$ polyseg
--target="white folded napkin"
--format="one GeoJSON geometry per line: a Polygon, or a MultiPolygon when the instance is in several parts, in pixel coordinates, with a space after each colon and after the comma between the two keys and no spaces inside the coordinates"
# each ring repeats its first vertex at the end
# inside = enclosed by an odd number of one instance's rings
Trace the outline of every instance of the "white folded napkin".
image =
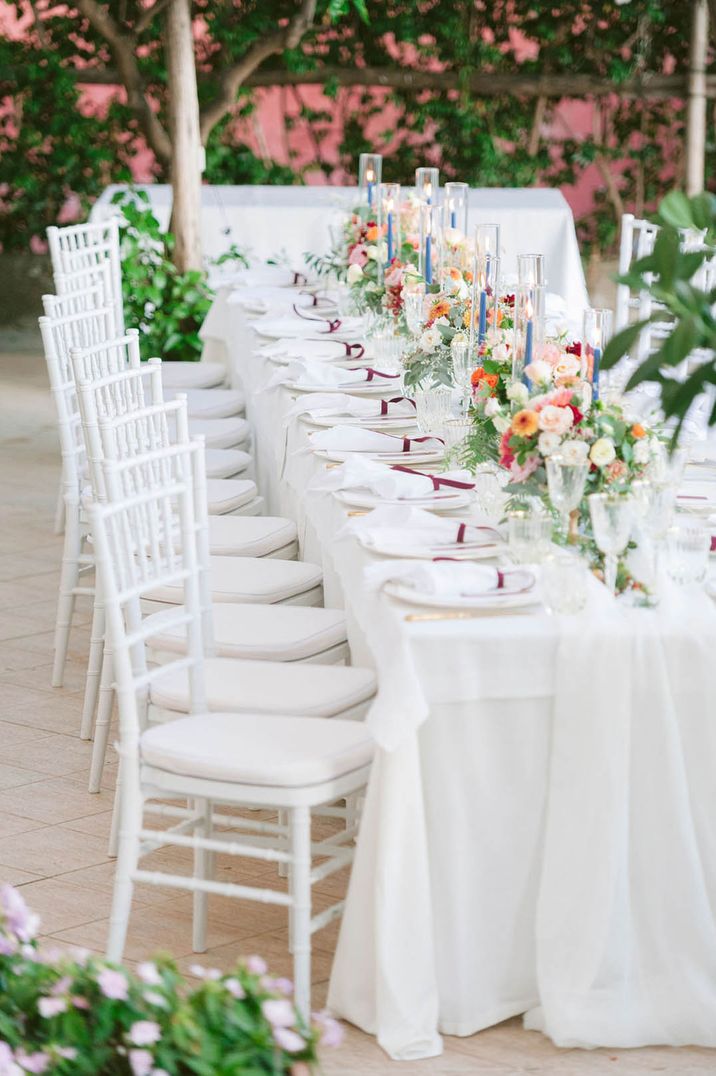
{"type": "Polygon", "coordinates": [[[285,412],[286,424],[297,415],[305,414],[312,418],[318,417],[347,416],[373,418],[379,419],[384,416],[406,419],[406,424],[415,419],[415,406],[409,398],[399,396],[389,400],[358,397],[340,393],[308,393],[295,401],[285,412]]]}
{"type": "Polygon", "coordinates": [[[275,371],[268,383],[269,387],[275,385],[290,383],[300,386],[354,386],[370,382],[380,386],[384,384],[388,390],[392,383],[398,380],[398,375],[382,376],[371,372],[371,368],[361,368],[350,370],[344,368],[327,366],[326,364],[310,360],[294,361],[275,371]]]}
{"type": "Polygon", "coordinates": [[[400,500],[423,499],[432,495],[437,482],[438,488],[451,490],[451,486],[439,486],[440,481],[453,481],[461,484],[454,491],[473,487],[469,471],[450,472],[433,477],[428,475],[408,473],[356,454],[340,466],[314,478],[309,488],[317,490],[365,490],[387,500],[400,500]]]}
{"type": "Polygon", "coordinates": [[[248,287],[305,287],[307,280],[306,274],[282,266],[273,265],[258,265],[249,269],[237,270],[233,277],[236,282],[248,287]]]}
{"type": "Polygon", "coordinates": [[[368,566],[364,572],[364,579],[368,590],[377,591],[388,582],[399,582],[412,586],[417,593],[447,598],[470,597],[500,592],[504,575],[499,569],[488,565],[468,563],[405,561],[395,560],[368,566]]]}
{"type": "Polygon", "coordinates": [[[323,316],[311,312],[311,316],[300,317],[296,313],[274,316],[269,314],[252,320],[252,325],[259,334],[275,338],[292,337],[315,337],[319,339],[324,336],[340,339],[357,339],[365,329],[365,319],[353,317],[344,318],[323,316]]]}
{"type": "Polygon", "coordinates": [[[322,361],[361,359],[366,357],[369,350],[362,342],[351,342],[327,338],[310,337],[306,339],[284,338],[262,345],[258,350],[260,354],[273,360],[310,359],[322,361]]]}
{"type": "Polygon", "coordinates": [[[359,427],[338,425],[331,428],[312,433],[310,438],[313,448],[338,451],[385,453],[410,455],[410,453],[440,450],[444,447],[443,441],[435,437],[424,437],[416,438],[402,437],[359,427]]]}
{"type": "Polygon", "coordinates": [[[455,545],[476,546],[494,545],[502,540],[499,532],[490,527],[467,524],[459,520],[438,516],[428,511],[408,505],[385,505],[375,509],[366,516],[350,521],[344,530],[360,534],[362,543],[369,548],[377,545],[382,551],[399,553],[414,549],[432,549],[438,554],[441,547],[451,547],[455,545]]]}
{"type": "Polygon", "coordinates": [[[226,300],[229,305],[239,306],[252,313],[265,314],[270,312],[272,316],[288,316],[292,314],[294,306],[309,311],[314,309],[319,316],[324,316],[324,311],[327,307],[329,312],[334,309],[332,304],[319,300],[317,306],[314,295],[304,290],[295,291],[289,288],[256,286],[237,288],[231,291],[226,300]]]}

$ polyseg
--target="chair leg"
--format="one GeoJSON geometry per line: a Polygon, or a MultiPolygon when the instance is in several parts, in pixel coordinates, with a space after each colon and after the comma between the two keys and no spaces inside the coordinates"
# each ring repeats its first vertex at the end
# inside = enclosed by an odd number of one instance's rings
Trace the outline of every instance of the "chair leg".
{"type": "MultiPolygon", "coordinates": [[[[277,821],[279,825],[284,827],[288,825],[288,812],[285,810],[279,810],[278,812],[277,821]]],[[[289,865],[284,863],[278,863],[278,876],[283,878],[291,876],[290,875],[289,865]]]]}
{"type": "Polygon", "coordinates": [[[111,723],[114,699],[113,680],[113,663],[111,650],[105,644],[103,660],[93,748],[90,768],[89,793],[96,793],[100,791],[100,787],[111,723]]]}
{"type": "Polygon", "coordinates": [[[63,534],[65,523],[65,503],[63,486],[61,482],[59,489],[54,520],[54,534],[59,535],[63,534]]]}
{"type": "Polygon", "coordinates": [[[79,519],[73,518],[76,514],[72,509],[66,519],[63,554],[55,628],[54,649],[54,659],[52,675],[52,687],[62,687],[72,620],[74,611],[75,599],[74,591],[78,584],[79,576],[79,558],[81,550],[81,539],[79,531],[79,519]]]}
{"type": "Polygon", "coordinates": [[[80,734],[80,738],[86,740],[91,739],[94,716],[98,695],[103,663],[105,625],[104,606],[98,590],[95,594],[88,664],[85,686],[80,734]]]}
{"type": "Polygon", "coordinates": [[[295,1004],[307,1021],[310,1017],[311,971],[311,936],[310,932],[311,912],[311,851],[310,847],[311,833],[311,817],[309,807],[292,807],[290,816],[291,836],[291,886],[293,898],[293,914],[290,921],[291,949],[294,961],[295,1004]]]}
{"type": "MultiPolygon", "coordinates": [[[[194,891],[193,900],[193,951],[199,953],[205,952],[207,948],[207,928],[208,894],[204,891],[194,891]]],[[[208,838],[211,832],[211,816],[212,806],[210,802],[205,800],[198,800],[194,806],[201,819],[194,828],[194,835],[199,837],[208,838]]],[[[201,848],[196,848],[194,852],[194,875],[195,879],[207,880],[211,875],[212,859],[210,852],[201,848]]]]}
{"type": "Polygon", "coordinates": [[[109,858],[116,858],[118,853],[120,816],[121,812],[122,778],[122,762],[120,757],[116,784],[114,794],[112,815],[110,833],[107,853],[109,858]]]}
{"type": "Polygon", "coordinates": [[[126,770],[119,802],[119,847],[109,926],[107,956],[109,960],[117,962],[121,960],[125,945],[133,892],[132,876],[137,866],[139,847],[138,833],[141,823],[142,803],[136,761],[128,760],[133,768],[131,775],[126,773],[127,767],[124,759],[120,759],[120,770],[126,770]]]}

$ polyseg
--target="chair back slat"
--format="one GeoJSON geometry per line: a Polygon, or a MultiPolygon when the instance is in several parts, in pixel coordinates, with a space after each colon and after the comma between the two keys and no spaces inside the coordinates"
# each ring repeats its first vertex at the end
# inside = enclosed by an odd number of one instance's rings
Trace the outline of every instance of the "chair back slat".
{"type": "Polygon", "coordinates": [[[122,332],[124,328],[121,263],[119,233],[119,218],[115,216],[106,221],[73,225],[65,227],[51,227],[46,230],[54,275],[56,279],[63,276],[84,271],[89,272],[108,265],[108,277],[104,281],[112,293],[108,296],[115,310],[117,331],[122,332]]]}

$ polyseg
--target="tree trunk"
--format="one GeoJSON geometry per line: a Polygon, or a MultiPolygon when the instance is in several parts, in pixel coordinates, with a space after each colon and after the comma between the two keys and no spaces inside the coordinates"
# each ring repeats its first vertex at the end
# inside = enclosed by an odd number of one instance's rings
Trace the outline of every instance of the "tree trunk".
{"type": "Polygon", "coordinates": [[[690,54],[689,89],[686,138],[686,186],[688,195],[694,195],[703,191],[704,185],[706,135],[706,66],[708,46],[708,28],[709,14],[706,0],[695,0],[693,7],[691,45],[690,54]]]}
{"type": "Polygon", "coordinates": [[[180,271],[202,268],[202,257],[200,228],[201,208],[201,180],[203,153],[199,130],[199,110],[190,0],[172,0],[167,9],[165,17],[169,99],[170,103],[169,129],[172,146],[171,181],[173,196],[171,228],[176,238],[174,261],[180,271]]]}

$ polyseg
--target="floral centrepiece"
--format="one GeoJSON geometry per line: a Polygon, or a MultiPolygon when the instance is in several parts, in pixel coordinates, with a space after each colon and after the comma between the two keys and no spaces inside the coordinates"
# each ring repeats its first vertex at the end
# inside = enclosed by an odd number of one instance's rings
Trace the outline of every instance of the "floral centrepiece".
{"type": "Polygon", "coordinates": [[[139,964],[135,973],[85,953],[51,955],[40,951],[35,940],[39,920],[27,908],[20,893],[8,885],[0,888],[0,1075],[9,1076],[39,1073],[79,1076],[186,1076],[204,1073],[225,1076],[246,1073],[307,1074],[314,1071],[319,1043],[331,1047],[340,1044],[341,1027],[325,1013],[314,1014],[310,1026],[299,1016],[291,1000],[292,986],[288,980],[271,977],[262,957],[249,957],[228,974],[192,965],[190,972],[201,984],[190,988],[173,961],[165,957],[139,964]]]}

